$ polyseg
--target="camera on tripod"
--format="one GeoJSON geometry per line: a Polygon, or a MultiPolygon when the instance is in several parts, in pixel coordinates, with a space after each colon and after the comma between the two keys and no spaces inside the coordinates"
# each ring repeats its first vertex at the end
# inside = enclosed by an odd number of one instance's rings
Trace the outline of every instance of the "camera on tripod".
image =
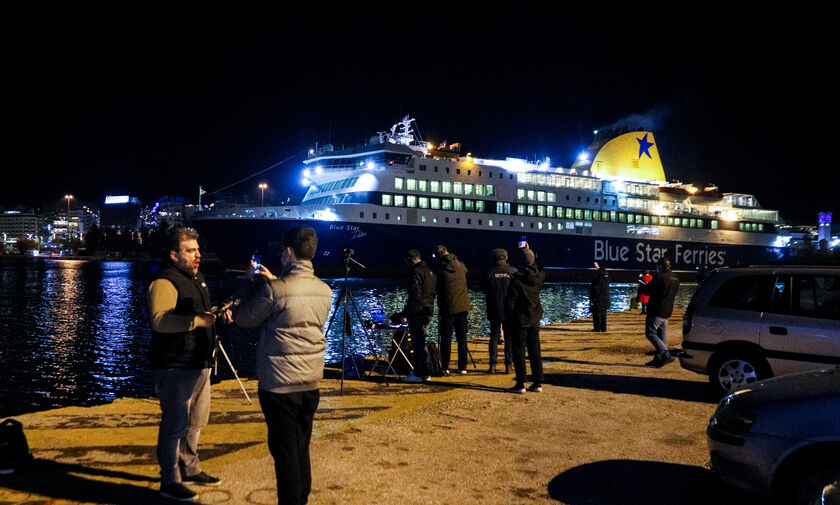
{"type": "Polygon", "coordinates": [[[219,305],[211,307],[209,311],[218,318],[222,316],[226,311],[231,309],[236,306],[238,306],[241,302],[240,298],[230,297],[219,304],[219,305]]]}

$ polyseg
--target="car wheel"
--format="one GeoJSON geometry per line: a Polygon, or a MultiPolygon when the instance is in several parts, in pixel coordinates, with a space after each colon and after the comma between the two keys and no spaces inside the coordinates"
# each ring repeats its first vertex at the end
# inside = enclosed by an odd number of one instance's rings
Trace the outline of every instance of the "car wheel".
{"type": "Polygon", "coordinates": [[[840,480],[840,468],[835,465],[820,466],[816,465],[805,465],[802,469],[794,472],[785,479],[778,502],[793,505],[806,505],[819,504],[824,489],[829,485],[840,480]]]}
{"type": "Polygon", "coordinates": [[[772,375],[768,364],[764,359],[751,352],[745,351],[743,352],[729,352],[713,359],[710,369],[709,378],[711,384],[720,392],[727,393],[748,385],[772,375]]]}

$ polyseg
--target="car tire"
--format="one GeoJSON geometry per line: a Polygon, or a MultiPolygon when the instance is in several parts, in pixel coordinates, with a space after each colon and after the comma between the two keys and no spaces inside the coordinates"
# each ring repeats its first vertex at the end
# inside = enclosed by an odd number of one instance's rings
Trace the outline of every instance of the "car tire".
{"type": "Polygon", "coordinates": [[[798,468],[792,470],[786,475],[782,476],[775,503],[795,505],[810,505],[819,503],[822,492],[826,486],[840,480],[840,466],[835,462],[830,462],[825,458],[818,458],[814,461],[803,464],[798,468]]]}
{"type": "Polygon", "coordinates": [[[745,386],[762,379],[772,376],[769,365],[765,359],[753,351],[746,350],[740,351],[727,351],[719,355],[713,356],[710,362],[709,373],[709,380],[711,384],[719,393],[727,394],[738,388],[745,386]]]}

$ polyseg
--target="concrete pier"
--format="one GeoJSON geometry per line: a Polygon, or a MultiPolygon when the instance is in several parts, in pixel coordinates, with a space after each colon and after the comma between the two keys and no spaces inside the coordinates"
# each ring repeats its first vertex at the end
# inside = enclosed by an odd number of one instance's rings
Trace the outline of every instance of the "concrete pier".
{"type": "MultiPolygon", "coordinates": [[[[705,378],[682,369],[676,361],[660,369],[644,367],[650,345],[643,335],[643,316],[636,311],[609,314],[607,333],[592,333],[590,319],[546,326],[541,333],[546,382],[542,393],[510,394],[504,389],[513,385],[513,375],[487,375],[487,338],[474,339],[469,345],[478,366],[467,375],[433,379],[429,384],[384,383],[379,380],[346,381],[342,397],[337,379],[325,378],[312,441],[313,483],[310,505],[391,504],[642,504],[646,505],[756,503],[721,485],[707,469],[706,427],[717,401],[705,378]]],[[[155,399],[119,399],[111,404],[88,408],[71,407],[19,416],[36,460],[30,472],[0,476],[0,504],[145,504],[166,502],[159,497],[155,448],[159,408],[155,399]]],[[[221,487],[195,488],[202,504],[276,504],[274,467],[266,445],[266,430],[256,398],[257,381],[247,380],[246,385],[256,404],[248,405],[235,380],[213,385],[211,421],[202,434],[200,449],[204,470],[223,479],[221,487]]],[[[669,325],[669,346],[680,346],[681,311],[677,310],[669,325]]]]}

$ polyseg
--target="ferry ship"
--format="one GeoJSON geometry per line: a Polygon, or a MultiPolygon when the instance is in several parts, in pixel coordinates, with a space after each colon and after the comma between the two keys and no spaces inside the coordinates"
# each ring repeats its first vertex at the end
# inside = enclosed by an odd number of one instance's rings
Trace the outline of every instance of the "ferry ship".
{"type": "Polygon", "coordinates": [[[569,280],[583,278],[572,273],[590,271],[594,262],[613,270],[639,271],[654,268],[660,257],[669,257],[676,271],[690,272],[727,265],[778,261],[786,255],[785,244],[778,238],[779,211],[761,208],[753,194],[721,193],[716,186],[702,187],[666,180],[653,132],[644,130],[599,132],[591,146],[568,168],[554,167],[548,158],[537,162],[514,158],[498,160],[462,155],[458,144],[435,144],[421,140],[413,130],[413,119],[407,116],[388,130],[372,136],[366,145],[337,150],[328,144],[311,149],[301,169],[308,191],[298,204],[277,206],[215,206],[194,216],[193,223],[206,241],[206,249],[216,253],[226,266],[245,266],[255,250],[267,266],[279,265],[284,231],[299,224],[314,227],[320,240],[314,263],[320,276],[343,276],[349,255],[367,268],[353,267],[350,276],[392,276],[404,272],[403,258],[409,249],[418,249],[427,260],[436,244],[443,244],[475,273],[489,266],[491,249],[504,248],[512,252],[524,237],[550,278],[569,280]]]}

